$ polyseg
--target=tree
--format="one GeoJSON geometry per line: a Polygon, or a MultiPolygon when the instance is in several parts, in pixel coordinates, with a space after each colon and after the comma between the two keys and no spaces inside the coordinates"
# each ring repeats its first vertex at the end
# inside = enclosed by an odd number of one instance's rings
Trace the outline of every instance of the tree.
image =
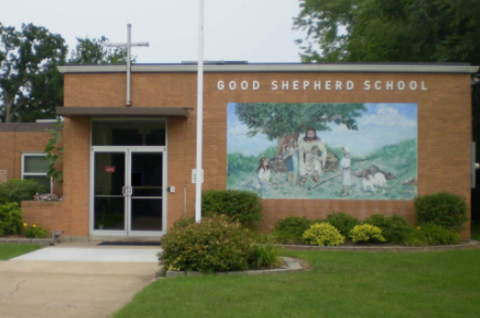
{"type": "Polygon", "coordinates": [[[301,0],[301,11],[294,21],[294,28],[307,30],[306,39],[297,40],[303,51],[301,57],[303,62],[336,62],[340,61],[351,62],[468,62],[478,65],[480,61],[480,10],[474,9],[480,7],[480,0],[370,0],[301,0]],[[314,49],[317,44],[320,49],[314,49]]]}
{"type": "Polygon", "coordinates": [[[62,105],[63,101],[63,76],[57,71],[56,66],[64,64],[67,50],[64,39],[60,35],[50,33],[47,29],[30,24],[22,26],[21,31],[17,31],[14,27],[5,27],[0,23],[0,115],[4,122],[23,121],[33,121],[38,118],[52,118],[55,113],[55,106],[62,105]]]}
{"type": "Polygon", "coordinates": [[[266,135],[269,140],[277,139],[278,151],[278,156],[283,154],[283,145],[292,139],[298,139],[299,134],[305,132],[306,128],[312,127],[319,131],[323,131],[330,130],[329,123],[343,124],[349,129],[357,130],[358,128],[355,118],[360,117],[362,111],[366,111],[365,105],[358,103],[347,103],[331,105],[326,103],[304,104],[284,104],[262,103],[241,103],[237,105],[236,113],[240,121],[246,124],[249,128],[248,136],[251,137],[259,133],[266,135]]]}
{"type": "Polygon", "coordinates": [[[84,38],[77,38],[77,44],[75,50],[72,51],[71,57],[68,62],[70,64],[126,64],[127,60],[127,53],[126,48],[120,47],[116,47],[114,48],[108,47],[109,39],[103,36],[99,39],[93,38],[94,39],[84,38]]]}

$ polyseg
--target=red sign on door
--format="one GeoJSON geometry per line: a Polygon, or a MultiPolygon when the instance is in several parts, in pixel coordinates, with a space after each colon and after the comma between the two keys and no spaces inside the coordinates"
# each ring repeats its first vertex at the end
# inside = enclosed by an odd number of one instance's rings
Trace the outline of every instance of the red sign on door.
{"type": "Polygon", "coordinates": [[[115,166],[106,166],[105,168],[105,172],[108,173],[115,173],[115,166]]]}

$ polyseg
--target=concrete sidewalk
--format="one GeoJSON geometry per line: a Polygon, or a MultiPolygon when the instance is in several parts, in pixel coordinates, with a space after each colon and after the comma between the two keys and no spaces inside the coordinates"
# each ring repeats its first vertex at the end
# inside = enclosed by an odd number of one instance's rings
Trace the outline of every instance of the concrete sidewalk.
{"type": "Polygon", "coordinates": [[[4,318],[43,317],[109,317],[116,311],[131,301],[134,295],[154,280],[154,274],[160,269],[155,255],[160,248],[129,247],[125,248],[98,247],[91,245],[82,247],[65,245],[60,247],[52,247],[26,254],[14,260],[0,262],[0,317],[4,318]],[[108,259],[113,260],[101,262],[89,259],[96,255],[108,255],[108,259]],[[146,261],[130,261],[128,256],[133,253],[146,261]],[[68,255],[76,255],[77,261],[61,261],[68,255]]]}

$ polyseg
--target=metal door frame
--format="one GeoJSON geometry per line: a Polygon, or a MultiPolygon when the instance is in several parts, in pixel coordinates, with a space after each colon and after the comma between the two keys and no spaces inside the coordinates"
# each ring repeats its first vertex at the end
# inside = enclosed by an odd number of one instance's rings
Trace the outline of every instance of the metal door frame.
{"type": "Polygon", "coordinates": [[[91,236],[114,236],[137,237],[158,237],[166,234],[167,218],[167,199],[166,195],[167,175],[167,151],[165,146],[92,146],[90,153],[90,187],[89,191],[90,195],[89,204],[89,231],[91,236]],[[131,231],[131,198],[129,188],[131,188],[132,153],[162,153],[163,159],[162,202],[162,231],[131,231]],[[123,192],[125,203],[124,207],[125,222],[124,226],[125,230],[100,230],[94,229],[94,201],[95,195],[94,190],[95,184],[95,153],[116,153],[125,153],[125,174],[123,192]]]}

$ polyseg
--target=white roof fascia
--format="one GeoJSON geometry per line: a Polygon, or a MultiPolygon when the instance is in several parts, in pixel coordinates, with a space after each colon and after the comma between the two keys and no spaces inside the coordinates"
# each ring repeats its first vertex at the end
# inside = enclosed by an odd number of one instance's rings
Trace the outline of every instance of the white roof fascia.
{"type": "MultiPolygon", "coordinates": [[[[210,65],[206,64],[204,67],[204,72],[306,72],[334,72],[357,73],[459,73],[474,74],[478,72],[480,67],[462,64],[457,65],[427,64],[264,64],[210,65]]],[[[132,72],[140,73],[147,73],[151,72],[158,73],[170,73],[197,72],[197,64],[137,64],[132,66],[132,72]]],[[[61,73],[109,73],[126,72],[126,65],[67,65],[57,67],[61,73]]]]}

